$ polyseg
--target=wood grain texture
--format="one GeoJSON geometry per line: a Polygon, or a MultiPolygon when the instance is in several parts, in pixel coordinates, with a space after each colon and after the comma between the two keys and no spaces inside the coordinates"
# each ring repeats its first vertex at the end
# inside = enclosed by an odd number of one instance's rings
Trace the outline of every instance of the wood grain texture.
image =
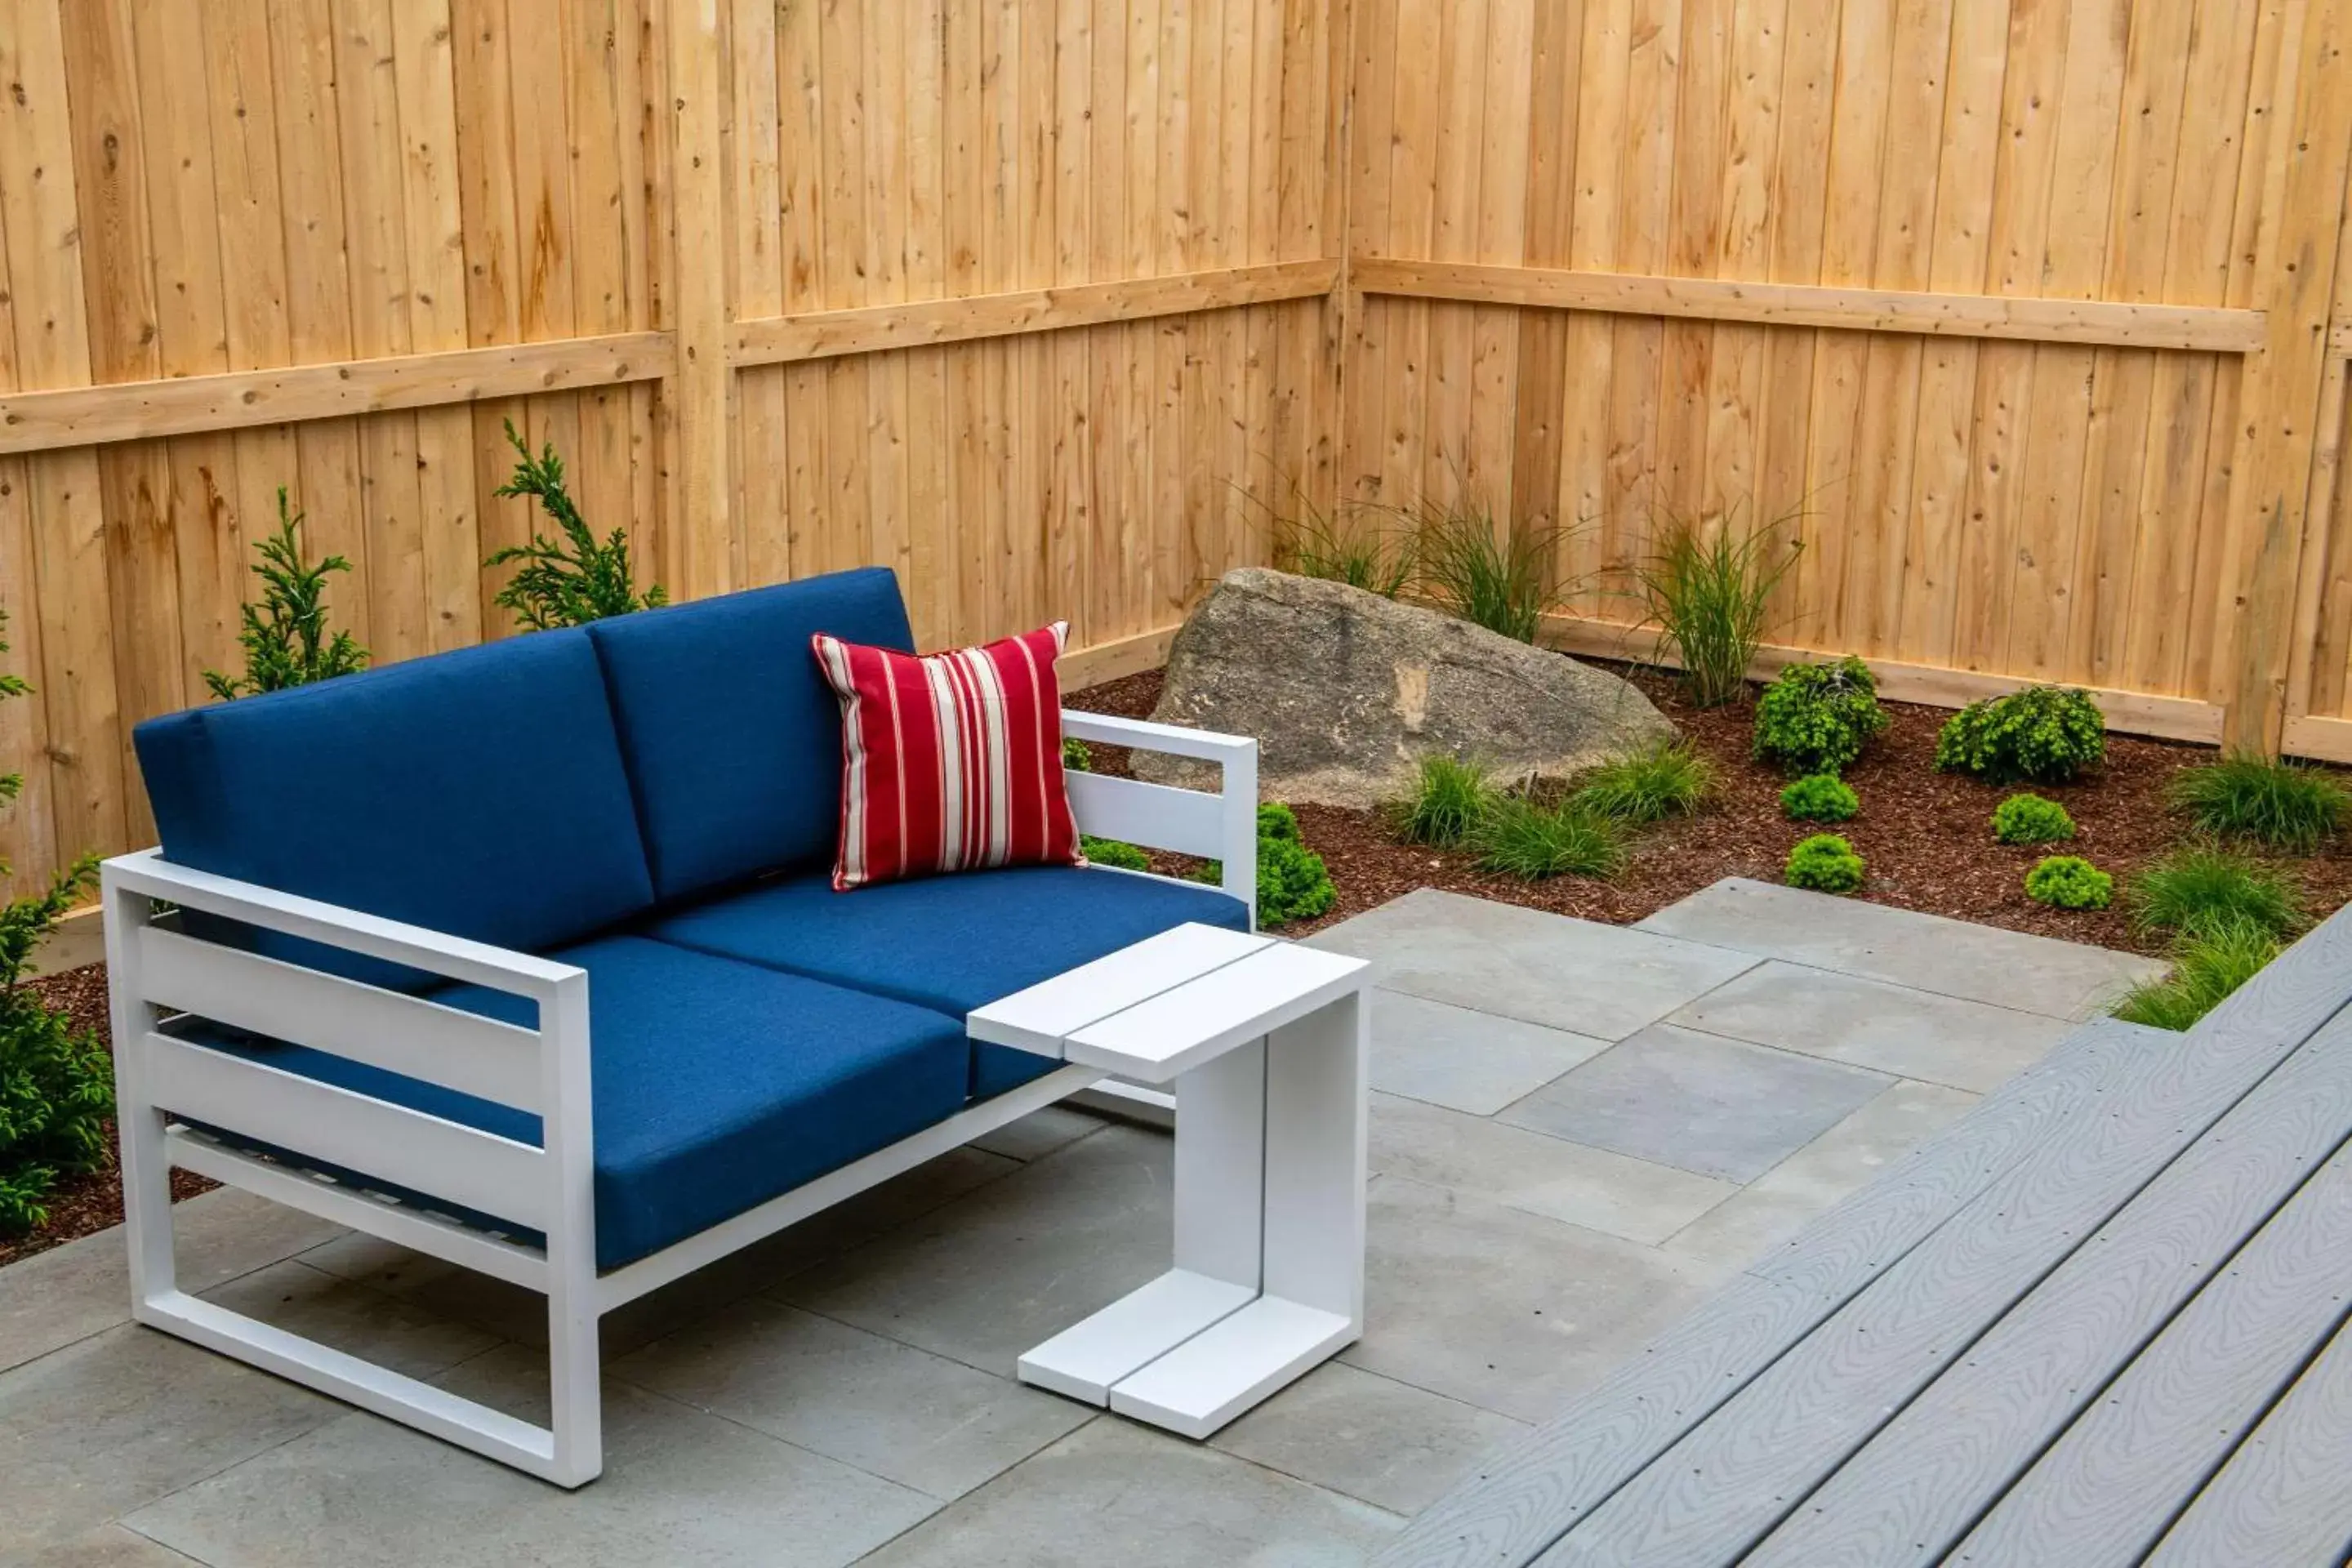
{"type": "Polygon", "coordinates": [[[2139,1563],[2208,1476],[2217,1472],[2343,1323],[2352,1305],[2352,1152],[2338,1150],[2245,1247],[2212,1273],[2195,1298],[2098,1396],[1962,1541],[1950,1560],[1958,1563],[1999,1564],[2037,1552],[2084,1568],[2139,1563]]]}
{"type": "Polygon", "coordinates": [[[1384,1565],[1517,1565],[1543,1551],[1822,1321],[1888,1262],[1918,1244],[2042,1140],[2082,1113],[2126,1071],[2132,1056],[2163,1043],[2137,1027],[2107,1022],[2080,1029],[1932,1142],[1822,1215],[1545,1427],[1482,1465],[1476,1474],[1420,1515],[1378,1561],[1384,1565]]]}

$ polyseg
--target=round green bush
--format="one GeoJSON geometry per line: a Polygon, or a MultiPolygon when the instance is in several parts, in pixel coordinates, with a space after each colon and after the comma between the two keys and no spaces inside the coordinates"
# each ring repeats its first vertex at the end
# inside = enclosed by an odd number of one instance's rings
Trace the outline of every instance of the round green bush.
{"type": "Polygon", "coordinates": [[[1934,765],[1939,771],[1962,772],[1995,782],[2025,781],[2063,783],[2105,762],[2105,743],[2103,714],[2085,690],[2056,686],[2032,686],[2005,696],[1974,701],[1947,722],[1939,737],[1934,765]]]}
{"type": "Polygon", "coordinates": [[[1835,774],[1810,774],[1792,781],[1780,794],[1780,804],[1785,816],[1794,821],[1841,822],[1853,818],[1859,810],[1859,799],[1853,788],[1835,774]]]}
{"type": "Polygon", "coordinates": [[[1792,849],[1786,864],[1785,880],[1789,886],[1837,894],[1852,892],[1863,885],[1866,862],[1843,836],[1823,833],[1804,839],[1792,849]]]}
{"type": "Polygon", "coordinates": [[[2025,891],[2036,901],[2055,908],[2070,910],[2092,910],[2107,908],[2114,892],[2114,877],[2076,856],[2055,856],[2043,858],[2024,876],[2025,891]]]}
{"type": "Polygon", "coordinates": [[[1063,765],[1067,771],[1091,772],[1092,755],[1090,748],[1084,741],[1066,736],[1062,742],[1063,765]]]}
{"type": "Polygon", "coordinates": [[[1081,852],[1090,865],[1138,871],[1148,871],[1150,864],[1145,852],[1134,845],[1120,841],[1086,836],[1081,837],[1081,852]]]}
{"type": "MultiPolygon", "coordinates": [[[[1322,857],[1305,847],[1292,808],[1280,803],[1264,803],[1257,810],[1257,924],[1265,930],[1318,917],[1328,910],[1336,900],[1336,891],[1322,857]]],[[[1196,875],[1196,879],[1214,885],[1223,882],[1222,862],[1210,861],[1196,875]]]]}
{"type": "Polygon", "coordinates": [[[1779,763],[1793,774],[1837,773],[1857,758],[1872,740],[1885,730],[1891,721],[1877,700],[1874,677],[1860,658],[1852,657],[1832,663],[1790,665],[1764,690],[1757,708],[1753,748],[1756,758],[1779,763]]]}
{"type": "Polygon", "coordinates": [[[2075,836],[2075,825],[2062,805],[2033,794],[2018,794],[2002,801],[1992,815],[1991,823],[1997,841],[2011,845],[2035,845],[2070,840],[2075,836]]]}

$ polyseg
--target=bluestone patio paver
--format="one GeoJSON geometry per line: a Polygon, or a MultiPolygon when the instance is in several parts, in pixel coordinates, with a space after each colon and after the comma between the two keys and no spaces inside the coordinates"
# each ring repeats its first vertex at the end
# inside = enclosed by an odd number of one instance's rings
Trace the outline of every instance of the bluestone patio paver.
{"type": "Polygon", "coordinates": [[[410,1377],[427,1379],[493,1348],[499,1341],[478,1326],[433,1314],[414,1304],[316,1268],[297,1258],[273,1264],[204,1293],[207,1300],[410,1377]]]}
{"type": "Polygon", "coordinates": [[[1672,1024],[1982,1094],[2038,1060],[2075,1026],[2063,1019],[1774,960],[1752,969],[1670,1016],[1672,1024]]]}
{"type": "Polygon", "coordinates": [[[2135,955],[1745,879],[1726,879],[1638,922],[1634,930],[1654,932],[2065,1019],[2087,1019],[2136,982],[2162,972],[2160,963],[2135,955]]]}
{"type": "Polygon", "coordinates": [[[1106,1416],[1099,1417],[866,1559],[868,1568],[1356,1568],[1401,1522],[1397,1517],[1350,1498],[1271,1471],[1209,1447],[1106,1416]]]}
{"type": "Polygon", "coordinates": [[[1213,1446],[1278,1471],[1402,1514],[1417,1513],[1480,1458],[1527,1430],[1524,1423],[1337,1362],[1318,1368],[1275,1400],[1244,1415],[1211,1439],[1213,1446]]]}
{"type": "Polygon", "coordinates": [[[1379,983],[1386,988],[1601,1039],[1620,1040],[1753,965],[1753,956],[1639,931],[1569,919],[1541,911],[1431,889],[1421,889],[1307,938],[1312,945],[1379,962],[1379,983]]]}
{"type": "Polygon", "coordinates": [[[1443,1187],[1634,1241],[1655,1245],[1741,1190],[1736,1184],[1482,1118],[1384,1095],[1375,1096],[1370,1135],[1370,1169],[1431,1186],[1443,1187]]]}
{"type": "Polygon", "coordinates": [[[1977,1103],[1979,1096],[1939,1085],[1899,1079],[1850,1115],[1667,1240],[1666,1252],[1729,1268],[1744,1266],[1796,1233],[1802,1225],[1930,1139],[1977,1103]]]}
{"type": "Polygon", "coordinates": [[[1610,1042],[1394,991],[1380,991],[1372,1002],[1370,1082],[1372,1089],[1481,1117],[1494,1113],[1605,1048],[1610,1042]]]}
{"type": "Polygon", "coordinates": [[[1874,1097],[1893,1081],[1889,1076],[1661,1024],[1643,1031],[1505,1110],[1498,1120],[1540,1132],[1737,1183],[1751,1181],[1874,1097]]]}
{"type": "Polygon", "coordinates": [[[1377,1303],[1363,1340],[1341,1353],[1342,1362],[1526,1422],[1541,1422],[1690,1309],[1717,1279],[1714,1270],[1637,1244],[1442,1189],[1381,1174],[1370,1184],[1367,1299],[1377,1303]]]}
{"type": "Polygon", "coordinates": [[[196,1561],[118,1524],[109,1524],[68,1540],[16,1552],[0,1547],[0,1568],[204,1568],[196,1561]]]}
{"type": "MultiPolygon", "coordinates": [[[[594,1485],[567,1493],[406,1428],[354,1413],[129,1516],[126,1524],[209,1563],[293,1568],[331,1563],[340,1568],[507,1568],[518,1563],[563,1563],[568,1568],[703,1567],[841,1568],[940,1506],[919,1492],[612,1379],[603,1399],[607,1471],[594,1485]]],[[[495,1351],[436,1382],[531,1418],[543,1419],[544,1364],[526,1351],[495,1351]]]]}
{"type": "Polygon", "coordinates": [[[1024,1163],[1034,1161],[1104,1128],[1108,1119],[1064,1105],[1052,1104],[974,1140],[969,1147],[1024,1163]]]}
{"type": "Polygon", "coordinates": [[[914,1348],[759,1298],[752,1297],[625,1359],[614,1370],[634,1384],[945,1500],[962,1495],[1088,1420],[1092,1410],[914,1348]]]}
{"type": "Polygon", "coordinates": [[[26,1547],[68,1540],[346,1415],[347,1406],[291,1384],[179,1341],[126,1323],[0,1375],[0,1541],[26,1547]]]}

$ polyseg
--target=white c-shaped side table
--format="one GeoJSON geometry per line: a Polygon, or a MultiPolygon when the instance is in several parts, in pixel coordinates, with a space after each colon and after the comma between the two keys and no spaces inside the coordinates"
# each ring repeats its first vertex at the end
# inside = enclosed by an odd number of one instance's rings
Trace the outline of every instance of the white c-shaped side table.
{"type": "Polygon", "coordinates": [[[1021,1380],[1196,1438],[1204,1437],[1362,1335],[1370,964],[1362,960],[1204,925],[1183,925],[974,1011],[967,1017],[970,1036],[1150,1084],[1176,1085],[1174,1263],[1170,1271],[1019,1357],[1021,1380]]]}

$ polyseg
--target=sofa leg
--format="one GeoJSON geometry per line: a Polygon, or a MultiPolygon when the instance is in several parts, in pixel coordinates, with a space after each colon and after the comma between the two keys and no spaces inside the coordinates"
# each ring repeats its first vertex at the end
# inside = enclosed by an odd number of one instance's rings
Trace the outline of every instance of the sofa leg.
{"type": "Polygon", "coordinates": [[[171,1163],[165,1142],[165,1120],[148,1092],[139,1043],[154,1023],[154,1009],[143,1000],[135,933],[152,921],[152,900],[108,883],[102,889],[102,915],[109,962],[110,1020],[117,1065],[116,1100],[121,1179],[134,1318],[148,1321],[151,1304],[176,1294],[170,1181],[171,1163]]]}
{"type": "Polygon", "coordinates": [[[567,1489],[582,1485],[602,1473],[600,1325],[593,1300],[593,1280],[565,1282],[559,1275],[548,1298],[548,1315],[553,1473],[549,1478],[567,1489]]]}

